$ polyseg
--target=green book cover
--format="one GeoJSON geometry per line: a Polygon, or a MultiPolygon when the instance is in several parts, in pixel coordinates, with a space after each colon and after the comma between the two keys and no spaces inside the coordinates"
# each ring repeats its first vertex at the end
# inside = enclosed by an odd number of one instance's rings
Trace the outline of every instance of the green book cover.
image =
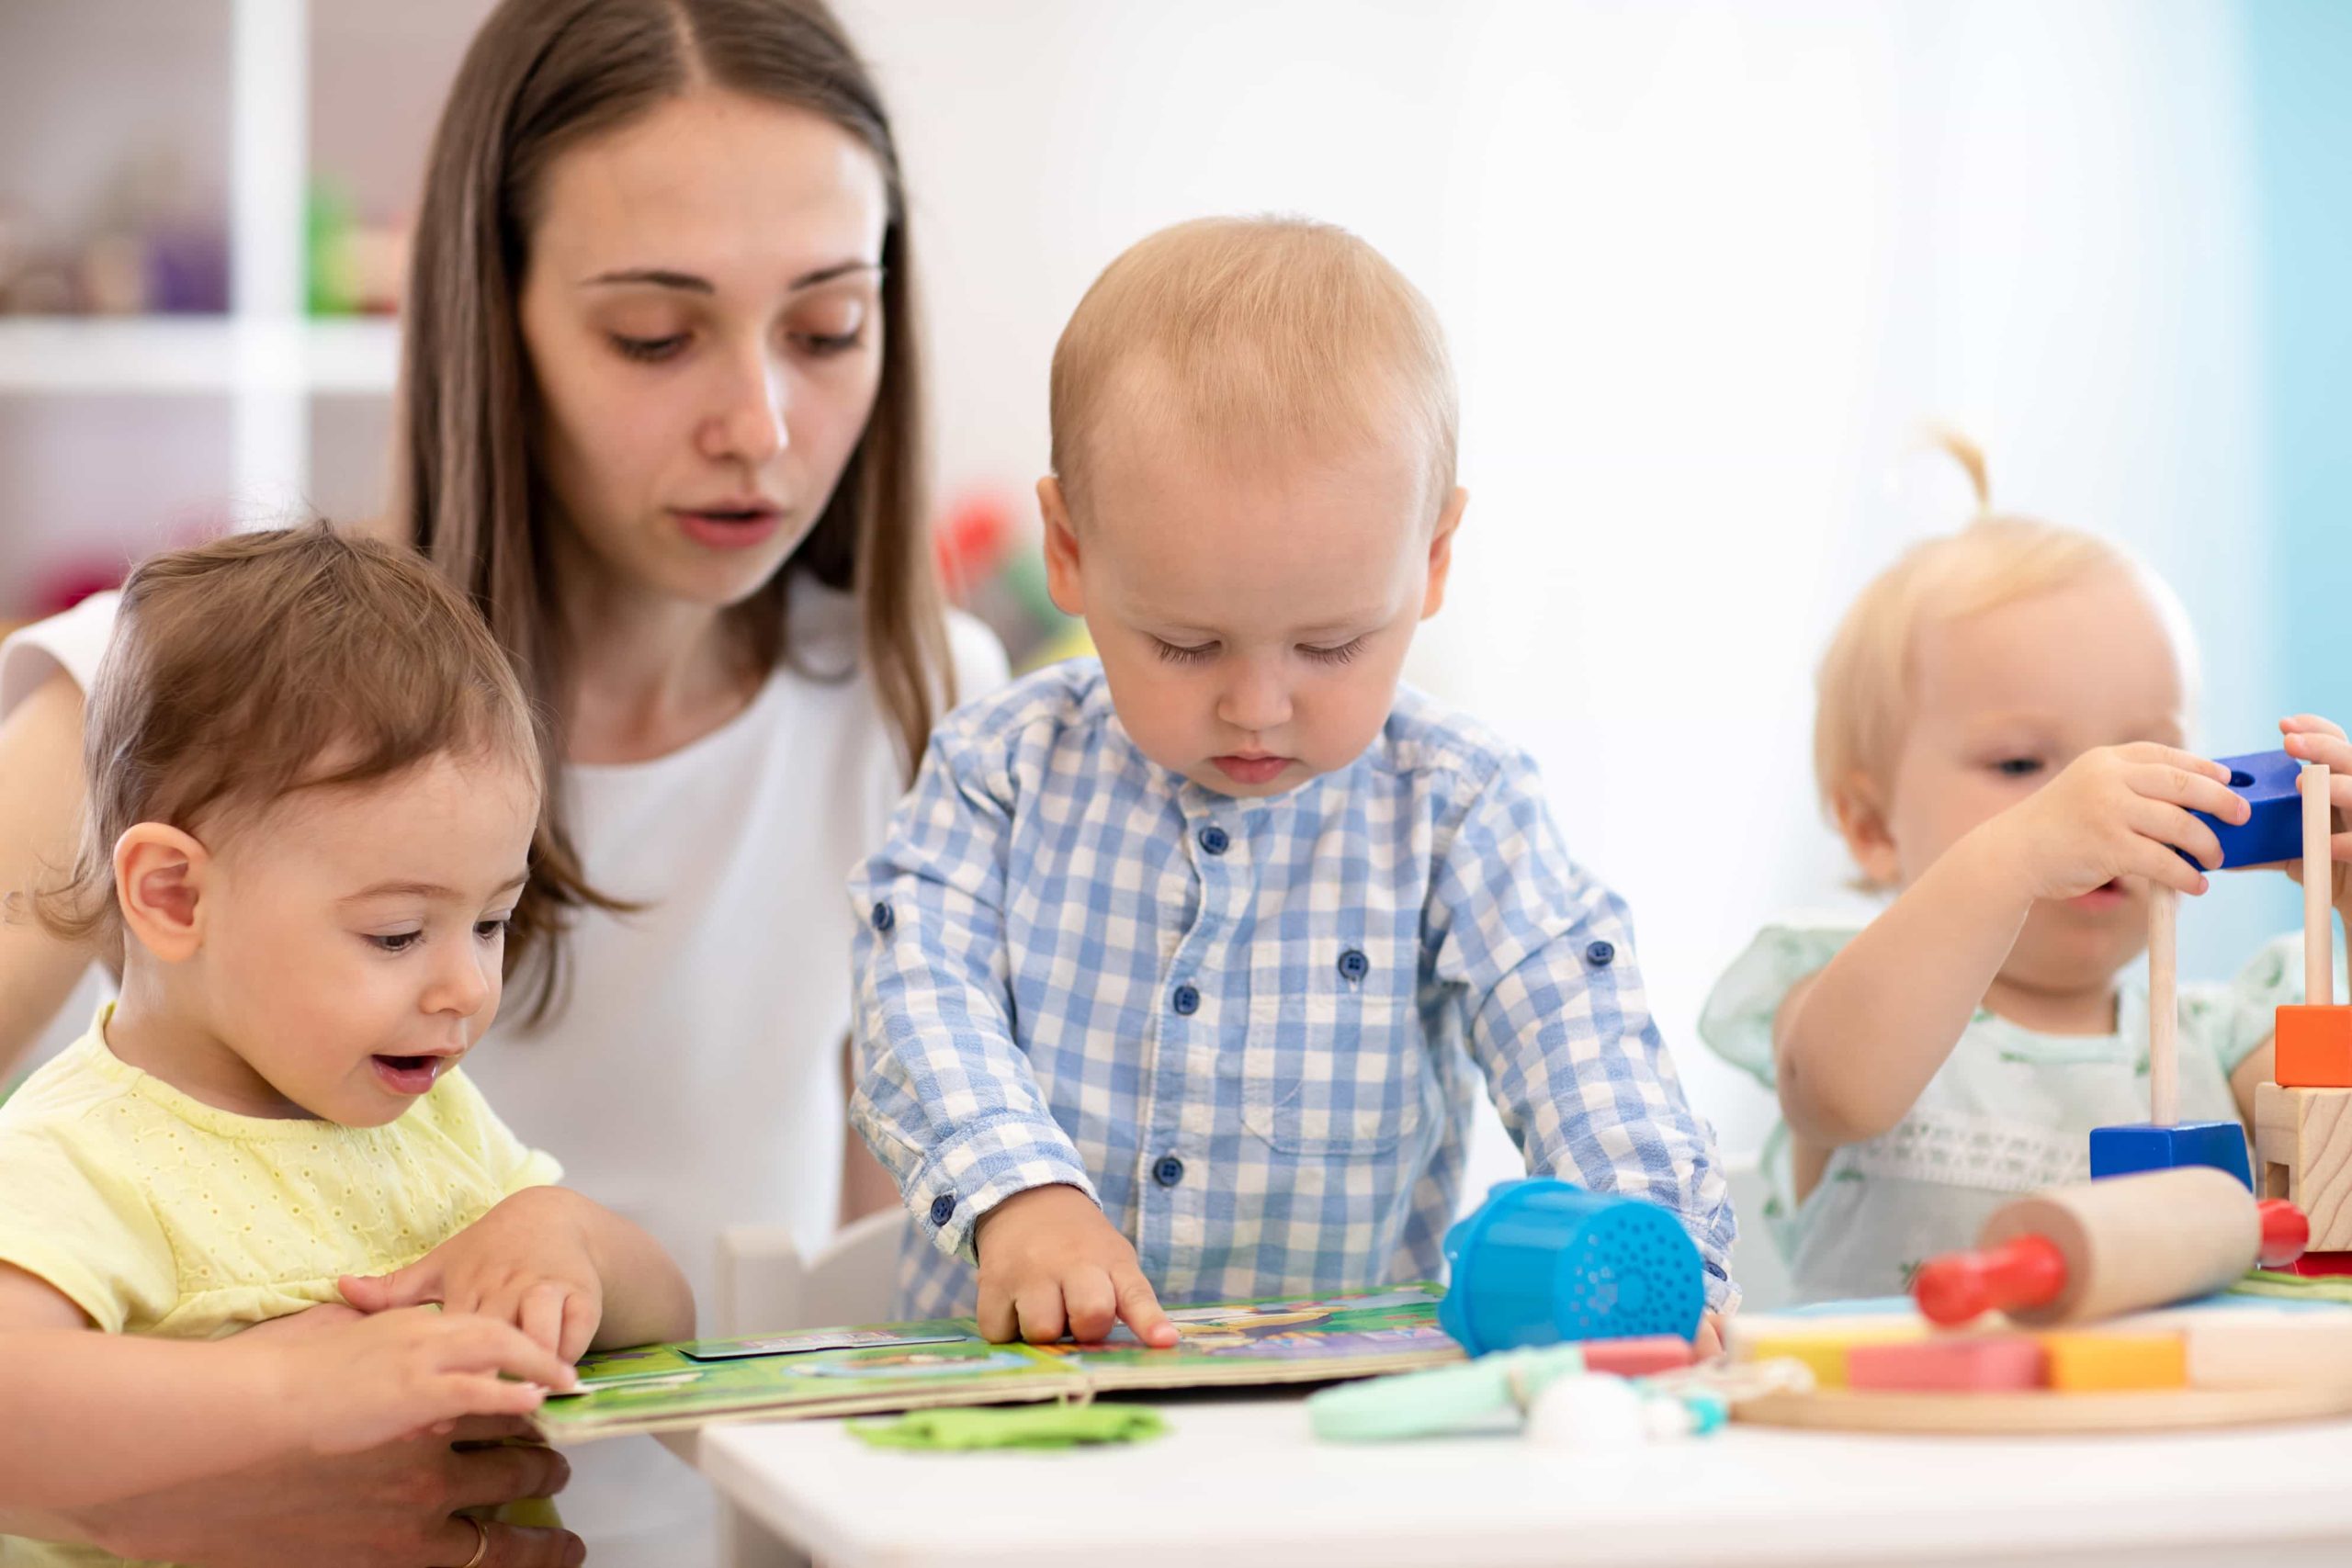
{"type": "Polygon", "coordinates": [[[1098,1393],[1330,1381],[1412,1370],[1462,1359],[1461,1348],[1436,1324],[1442,1288],[1418,1283],[1364,1295],[1274,1300],[1171,1308],[1182,1340],[1167,1350],[1146,1348],[1122,1326],[1104,1344],[998,1345],[982,1340],[972,1319],[877,1325],[605,1352],[580,1363],[581,1393],[549,1397],[537,1419],[548,1439],[563,1444],[612,1435],[688,1428],[720,1420],[782,1419],[899,1412],[924,1407],[1088,1398],[1098,1393]],[[842,1342],[837,1348],[791,1348],[811,1342],[842,1342]]]}

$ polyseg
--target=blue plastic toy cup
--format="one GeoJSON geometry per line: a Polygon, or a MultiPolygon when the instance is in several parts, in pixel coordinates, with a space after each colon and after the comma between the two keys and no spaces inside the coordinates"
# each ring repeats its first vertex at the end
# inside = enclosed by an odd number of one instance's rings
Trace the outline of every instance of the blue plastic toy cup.
{"type": "Polygon", "coordinates": [[[1667,1335],[1694,1337],[1704,1308],[1703,1268],[1697,1247],[1674,1214],[1643,1201],[1593,1193],[1556,1179],[1536,1178],[1498,1183],[1479,1209],[1453,1226],[1443,1242],[1452,1280],[1440,1310],[1440,1325],[1472,1355],[1570,1341],[1667,1335]]]}

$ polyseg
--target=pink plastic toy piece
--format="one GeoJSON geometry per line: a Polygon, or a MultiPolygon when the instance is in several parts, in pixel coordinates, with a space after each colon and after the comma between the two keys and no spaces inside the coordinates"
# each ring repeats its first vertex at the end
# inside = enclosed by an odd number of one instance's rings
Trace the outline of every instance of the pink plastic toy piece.
{"type": "Polygon", "coordinates": [[[1693,1343],[1672,1336],[1653,1336],[1608,1340],[1583,1341],[1582,1347],[1587,1371],[1634,1377],[1686,1368],[1694,1363],[1695,1352],[1693,1343]]]}
{"type": "Polygon", "coordinates": [[[2046,1386],[2048,1363],[2044,1347],[2028,1337],[1991,1336],[1934,1338],[1914,1342],[1852,1346],[1846,1354],[1849,1388],[1886,1392],[1976,1392],[2030,1390],[2046,1386]]]}

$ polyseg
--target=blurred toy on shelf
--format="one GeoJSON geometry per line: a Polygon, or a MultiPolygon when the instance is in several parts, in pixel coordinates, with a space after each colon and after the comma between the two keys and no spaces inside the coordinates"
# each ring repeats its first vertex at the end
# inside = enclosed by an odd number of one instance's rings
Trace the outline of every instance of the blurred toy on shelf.
{"type": "Polygon", "coordinates": [[[311,185],[305,211],[306,310],[313,317],[396,314],[404,290],[412,232],[405,222],[371,223],[359,217],[357,204],[340,182],[322,177],[311,185]]]}
{"type": "Polygon", "coordinates": [[[1016,510],[1001,491],[974,488],[951,503],[933,530],[938,577],[950,602],[985,622],[1004,645],[1015,672],[1024,672],[1061,660],[1092,653],[1083,623],[1062,613],[1051,601],[1039,547],[1015,525],[1016,510]]]}
{"type": "Polygon", "coordinates": [[[198,190],[174,150],[158,145],[124,161],[85,216],[43,224],[30,212],[0,209],[0,314],[132,315],[220,313],[230,307],[227,228],[219,195],[198,190]]]}
{"type": "Polygon", "coordinates": [[[131,528],[104,545],[84,538],[69,548],[52,550],[35,559],[0,599],[0,616],[12,624],[28,623],[66,612],[94,595],[119,588],[138,561],[153,552],[194,547],[232,530],[234,517],[215,505],[190,507],[158,528],[131,528]]]}
{"type": "Polygon", "coordinates": [[[21,600],[6,607],[13,618],[32,621],[64,613],[94,595],[119,588],[128,575],[129,563],[118,555],[107,556],[87,553],[53,562],[33,574],[21,600]]]}

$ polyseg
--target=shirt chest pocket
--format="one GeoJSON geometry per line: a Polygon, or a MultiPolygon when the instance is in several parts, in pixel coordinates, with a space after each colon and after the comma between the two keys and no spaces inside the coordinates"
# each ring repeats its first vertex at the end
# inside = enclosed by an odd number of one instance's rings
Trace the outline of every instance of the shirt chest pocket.
{"type": "Polygon", "coordinates": [[[1281,1153],[1308,1159],[1386,1155],[1415,1136],[1434,1111],[1436,1087],[1419,1014],[1411,967],[1376,964],[1351,947],[1317,964],[1306,985],[1253,996],[1242,1066],[1242,1117],[1246,1130],[1281,1153]]]}

